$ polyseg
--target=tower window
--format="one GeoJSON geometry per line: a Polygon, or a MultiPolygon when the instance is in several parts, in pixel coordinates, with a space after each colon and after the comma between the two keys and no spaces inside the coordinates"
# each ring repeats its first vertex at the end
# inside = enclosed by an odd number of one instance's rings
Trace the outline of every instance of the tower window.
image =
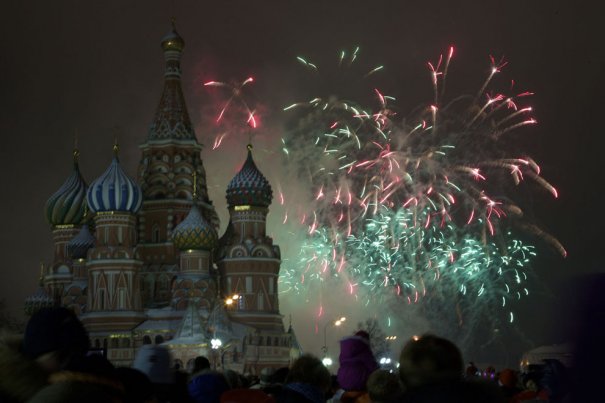
{"type": "Polygon", "coordinates": [[[264,308],[264,301],[263,294],[262,292],[258,294],[258,308],[259,310],[263,310],[264,308]]]}
{"type": "Polygon", "coordinates": [[[152,243],[159,243],[160,241],[160,229],[158,224],[156,223],[155,223],[152,228],[152,234],[151,238],[152,243]]]}
{"type": "Polygon", "coordinates": [[[252,278],[251,276],[247,276],[246,279],[246,293],[252,293],[252,278]]]}

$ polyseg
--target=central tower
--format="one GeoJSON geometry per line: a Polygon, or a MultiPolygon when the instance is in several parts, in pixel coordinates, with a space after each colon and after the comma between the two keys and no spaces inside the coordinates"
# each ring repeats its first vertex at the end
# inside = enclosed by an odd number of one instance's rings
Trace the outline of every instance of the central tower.
{"type": "Polygon", "coordinates": [[[142,155],[138,171],[139,182],[142,188],[144,201],[139,217],[139,249],[143,263],[143,285],[142,296],[144,307],[159,307],[169,305],[171,297],[171,283],[178,270],[179,252],[172,243],[172,231],[187,215],[191,209],[193,196],[193,178],[195,178],[200,212],[206,221],[217,230],[219,225],[218,217],[212,204],[208,197],[205,171],[200,154],[202,146],[197,140],[187,109],[181,86],[181,74],[180,61],[185,42],[177,32],[173,22],[173,28],[161,41],[165,62],[164,89],[145,143],[141,145],[142,155]]]}

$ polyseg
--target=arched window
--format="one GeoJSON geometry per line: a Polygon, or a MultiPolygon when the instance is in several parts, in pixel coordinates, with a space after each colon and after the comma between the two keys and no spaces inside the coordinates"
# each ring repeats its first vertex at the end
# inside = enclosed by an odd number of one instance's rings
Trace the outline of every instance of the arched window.
{"type": "Polygon", "coordinates": [[[156,335],[155,338],[155,344],[160,344],[164,342],[164,340],[163,336],[159,335],[156,335]]]}
{"type": "Polygon", "coordinates": [[[148,344],[152,344],[150,336],[146,335],[145,335],[143,339],[143,344],[147,345],[148,344]]]}
{"type": "Polygon", "coordinates": [[[123,338],[121,343],[121,347],[125,348],[129,348],[130,346],[130,339],[128,338],[123,338]]]}
{"type": "Polygon", "coordinates": [[[111,338],[111,340],[110,345],[112,349],[117,348],[119,348],[119,339],[117,338],[111,338]]]}
{"type": "Polygon", "coordinates": [[[271,346],[272,342],[271,344],[271,337],[267,337],[267,346],[271,346]]]}

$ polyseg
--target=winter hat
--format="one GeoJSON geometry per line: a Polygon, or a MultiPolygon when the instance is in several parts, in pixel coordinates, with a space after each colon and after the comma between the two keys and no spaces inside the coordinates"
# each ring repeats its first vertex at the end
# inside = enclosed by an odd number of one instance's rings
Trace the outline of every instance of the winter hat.
{"type": "Polygon", "coordinates": [[[84,356],[90,345],[88,335],[85,329],[74,313],[66,308],[58,307],[42,309],[35,313],[29,320],[24,334],[23,343],[23,353],[27,356],[34,359],[46,353],[57,351],[63,356],[69,355],[74,356],[84,356]]]}
{"type": "Polygon", "coordinates": [[[230,389],[225,378],[221,373],[212,371],[210,372],[205,372],[197,376],[190,381],[188,385],[188,391],[191,398],[194,402],[205,403],[219,403],[221,395],[226,391],[230,389]]]}
{"type": "Polygon", "coordinates": [[[501,384],[506,387],[511,388],[515,387],[517,382],[517,377],[515,373],[512,369],[503,369],[498,376],[498,379],[501,384]]]}
{"type": "Polygon", "coordinates": [[[155,384],[173,384],[175,380],[174,374],[170,367],[170,356],[169,352],[165,347],[156,345],[143,345],[136,354],[132,368],[136,369],[147,375],[151,382],[155,384]]]}
{"type": "Polygon", "coordinates": [[[369,333],[363,330],[360,330],[355,333],[355,336],[360,337],[368,341],[368,342],[370,341],[370,337],[369,333]]]}

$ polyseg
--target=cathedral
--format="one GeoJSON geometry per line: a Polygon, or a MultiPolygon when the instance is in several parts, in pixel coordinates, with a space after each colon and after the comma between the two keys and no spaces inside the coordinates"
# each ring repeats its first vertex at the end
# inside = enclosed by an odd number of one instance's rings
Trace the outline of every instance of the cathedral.
{"type": "Polygon", "coordinates": [[[103,174],[88,185],[79,170],[77,148],[73,155],[73,170],[62,186],[49,198],[45,206],[46,218],[51,226],[54,248],[52,264],[42,266],[39,289],[24,302],[28,315],[45,306],[64,306],[76,312],[89,332],[92,347],[101,351],[116,365],[127,366],[131,364],[138,348],[145,344],[164,345],[171,351],[174,365],[190,370],[195,356],[206,355],[217,369],[232,369],[242,373],[258,374],[263,368],[287,366],[301,352],[292,328],[285,330],[278,300],[278,279],[280,267],[280,249],[266,233],[266,219],[273,196],[271,185],[255,164],[251,145],[242,151],[243,166],[225,188],[230,220],[224,235],[218,237],[219,219],[207,192],[206,174],[201,156],[202,146],[197,140],[182,93],[180,59],[185,43],[174,27],[161,41],[165,62],[164,88],[146,139],[142,145],[137,181],[128,176],[120,165],[118,144],[114,144],[113,159],[103,174]]]}

